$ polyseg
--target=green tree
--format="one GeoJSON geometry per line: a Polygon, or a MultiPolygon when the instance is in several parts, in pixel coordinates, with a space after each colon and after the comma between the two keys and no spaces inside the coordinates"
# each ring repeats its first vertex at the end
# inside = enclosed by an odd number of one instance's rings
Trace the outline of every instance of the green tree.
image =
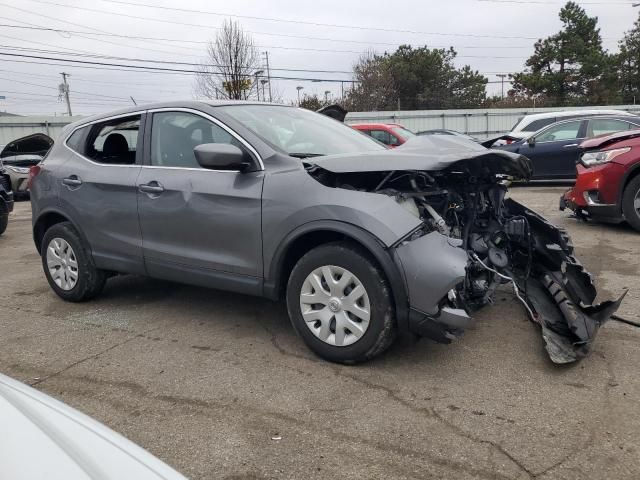
{"type": "Polygon", "coordinates": [[[640,101],[640,17],[634,24],[634,28],[625,33],[624,37],[619,44],[620,51],[617,60],[619,75],[621,99],[624,103],[630,103],[640,101]]]}
{"type": "Polygon", "coordinates": [[[451,108],[477,107],[485,100],[487,79],[468,66],[458,69],[454,64],[456,53],[454,49],[430,49],[426,47],[414,48],[404,44],[394,52],[381,55],[369,53],[362,57],[354,67],[356,84],[347,96],[347,108],[351,110],[390,110],[401,109],[405,110],[451,108]]]}
{"type": "Polygon", "coordinates": [[[535,43],[535,53],[526,61],[526,68],[524,72],[512,75],[514,94],[529,97],[543,97],[559,105],[590,104],[608,103],[616,95],[615,76],[607,73],[615,60],[605,52],[603,48],[597,17],[589,17],[577,3],[570,1],[560,11],[559,17],[564,27],[556,34],[535,43]]]}

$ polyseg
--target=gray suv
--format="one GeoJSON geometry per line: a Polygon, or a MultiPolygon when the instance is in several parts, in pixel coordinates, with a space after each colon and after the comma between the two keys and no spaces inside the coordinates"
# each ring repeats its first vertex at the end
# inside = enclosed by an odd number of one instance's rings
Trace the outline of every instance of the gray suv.
{"type": "Polygon", "coordinates": [[[291,322],[308,346],[325,359],[345,363],[364,361],[387,349],[401,328],[447,344],[472,323],[472,312],[490,303],[496,289],[507,283],[532,319],[541,326],[551,359],[564,364],[586,355],[598,329],[618,307],[619,301],[593,305],[596,294],[591,278],[576,259],[566,233],[506,196],[505,180],[531,176],[530,161],[517,154],[487,149],[463,138],[435,136],[416,138],[394,151],[335,120],[313,112],[281,105],[234,102],[180,102],[137,107],[83,120],[67,127],[44,161],[32,170],[33,235],[50,286],[63,300],[82,301],[98,295],[111,275],[135,274],[278,299],[285,297],[291,322]]]}

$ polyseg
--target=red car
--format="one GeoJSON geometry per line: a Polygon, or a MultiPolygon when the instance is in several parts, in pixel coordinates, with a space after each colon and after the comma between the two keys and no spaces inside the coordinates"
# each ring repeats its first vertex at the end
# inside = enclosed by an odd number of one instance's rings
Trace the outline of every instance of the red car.
{"type": "Polygon", "coordinates": [[[577,167],[577,179],[574,187],[562,196],[560,202],[560,209],[570,208],[579,218],[600,220],[618,223],[626,220],[635,229],[640,231],[640,130],[629,130],[590,139],[582,143],[580,147],[583,152],[577,167]]]}
{"type": "Polygon", "coordinates": [[[369,124],[361,124],[349,125],[353,128],[356,129],[393,148],[403,144],[410,138],[415,136],[415,134],[401,125],[393,123],[389,124],[384,124],[373,123],[369,124]]]}

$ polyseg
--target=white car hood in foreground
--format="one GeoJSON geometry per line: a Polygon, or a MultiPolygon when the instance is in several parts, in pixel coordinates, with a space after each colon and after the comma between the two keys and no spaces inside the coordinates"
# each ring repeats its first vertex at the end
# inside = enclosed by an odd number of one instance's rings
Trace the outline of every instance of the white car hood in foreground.
{"type": "Polygon", "coordinates": [[[15,480],[82,480],[87,479],[186,480],[186,478],[138,446],[91,418],[36,390],[1,374],[0,376],[0,478],[15,480]]]}

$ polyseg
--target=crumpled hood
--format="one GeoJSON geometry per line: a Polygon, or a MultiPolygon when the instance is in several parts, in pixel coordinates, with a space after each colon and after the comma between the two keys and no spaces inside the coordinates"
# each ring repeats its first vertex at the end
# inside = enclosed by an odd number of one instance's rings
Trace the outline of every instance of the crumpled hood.
{"type": "Polygon", "coordinates": [[[425,171],[437,171],[454,168],[457,162],[465,161],[476,162],[482,167],[489,169],[490,173],[509,175],[519,179],[528,179],[532,173],[532,168],[529,159],[521,155],[504,151],[487,149],[475,142],[452,136],[433,136],[419,136],[412,138],[400,147],[383,151],[379,150],[354,154],[340,154],[306,159],[305,163],[317,166],[333,173],[349,173],[400,170],[425,171]]]}

